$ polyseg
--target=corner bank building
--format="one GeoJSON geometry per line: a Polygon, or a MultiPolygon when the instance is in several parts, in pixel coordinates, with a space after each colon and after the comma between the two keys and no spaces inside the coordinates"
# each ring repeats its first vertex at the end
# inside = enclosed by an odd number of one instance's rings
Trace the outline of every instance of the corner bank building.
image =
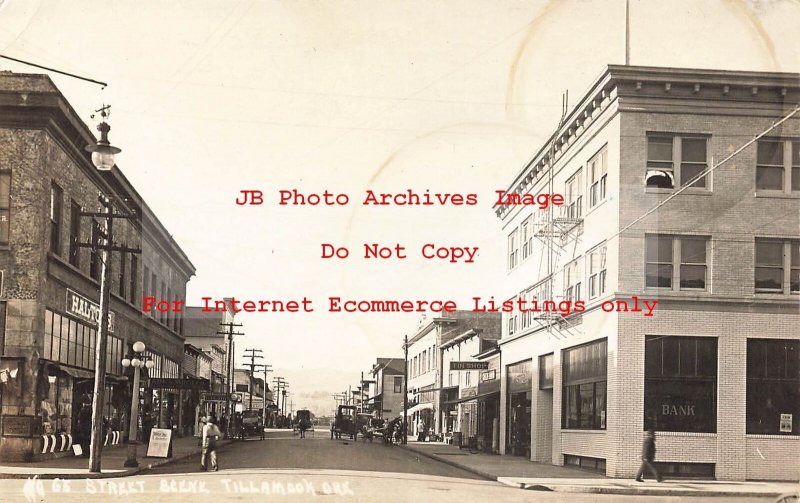
{"type": "Polygon", "coordinates": [[[657,462],[668,477],[692,476],[728,480],[797,480],[800,469],[800,140],[800,112],[771,128],[794,111],[800,102],[800,74],[619,66],[609,66],[568,114],[550,143],[544,145],[505,187],[509,194],[561,193],[567,202],[552,213],[515,206],[494,207],[507,239],[507,279],[503,280],[505,300],[584,300],[586,311],[567,315],[521,312],[504,313],[502,339],[501,452],[544,463],[577,466],[617,477],[633,477],[639,465],[644,430],[656,430],[657,462]],[[651,317],[639,310],[643,300],[659,301],[651,317]]]}
{"type": "Polygon", "coordinates": [[[134,212],[135,219],[114,219],[114,244],[143,249],[141,254],[117,251],[111,252],[110,314],[106,364],[107,371],[104,416],[105,441],[110,446],[124,442],[128,430],[132,384],[121,363],[137,340],[144,342],[155,365],[142,382],[141,422],[169,428],[179,424],[181,402],[178,391],[148,389],[147,377],[179,377],[184,348],[182,317],[175,313],[142,314],[142,297],[149,294],[168,299],[185,299],[186,284],[195,271],[191,262],[118,168],[100,173],[93,165],[84,147],[95,142],[95,137],[46,75],[0,73],[0,460],[33,460],[67,454],[76,443],[88,452],[101,272],[100,253],[76,244],[98,241],[101,228],[81,212],[100,212],[99,193],[113,200],[117,209],[134,212]]]}

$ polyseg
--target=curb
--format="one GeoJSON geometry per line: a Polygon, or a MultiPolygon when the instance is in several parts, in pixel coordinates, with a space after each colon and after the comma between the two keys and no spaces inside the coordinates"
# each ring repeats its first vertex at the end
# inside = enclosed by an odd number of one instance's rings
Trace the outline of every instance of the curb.
{"type": "Polygon", "coordinates": [[[727,497],[750,498],[776,498],[784,493],[778,492],[729,491],[710,491],[694,490],[663,488],[605,487],[601,486],[531,485],[516,483],[510,484],[506,482],[506,485],[532,491],[543,491],[565,493],[604,494],[646,496],[697,497],[727,497]]]}
{"type": "Polygon", "coordinates": [[[462,465],[449,459],[438,456],[435,454],[430,454],[401,444],[397,446],[408,451],[419,455],[448,465],[471,473],[487,480],[493,481],[497,481],[499,478],[486,472],[462,465]]]}
{"type": "Polygon", "coordinates": [[[401,448],[427,458],[432,459],[477,475],[485,479],[498,482],[508,486],[530,491],[595,494],[638,495],[688,497],[730,497],[753,498],[776,498],[784,493],[781,492],[724,491],[705,491],[665,488],[612,487],[596,486],[590,486],[527,484],[513,481],[507,477],[498,477],[476,469],[462,465],[452,460],[411,448],[400,444],[401,448]]]}
{"type": "MultiPolygon", "coordinates": [[[[34,479],[45,480],[58,479],[65,480],[88,479],[99,479],[125,477],[131,476],[143,473],[158,467],[186,459],[200,454],[201,449],[198,449],[191,452],[169,458],[148,463],[141,462],[139,467],[127,469],[118,472],[84,473],[69,473],[65,474],[57,473],[45,473],[41,474],[29,473],[20,473],[0,474],[0,480],[5,479],[34,479]]],[[[219,448],[222,449],[235,442],[227,439],[226,443],[220,445],[219,448]]]]}

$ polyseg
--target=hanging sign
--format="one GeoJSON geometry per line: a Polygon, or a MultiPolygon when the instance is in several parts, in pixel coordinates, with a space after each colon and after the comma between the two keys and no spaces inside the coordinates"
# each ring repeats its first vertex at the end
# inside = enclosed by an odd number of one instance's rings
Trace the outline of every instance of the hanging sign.
{"type": "MultiPolygon", "coordinates": [[[[87,298],[68,288],[66,294],[66,309],[67,313],[74,316],[91,323],[97,326],[99,322],[101,314],[100,306],[87,298]]],[[[109,310],[108,321],[108,331],[113,334],[114,328],[115,313],[109,310]]]]}

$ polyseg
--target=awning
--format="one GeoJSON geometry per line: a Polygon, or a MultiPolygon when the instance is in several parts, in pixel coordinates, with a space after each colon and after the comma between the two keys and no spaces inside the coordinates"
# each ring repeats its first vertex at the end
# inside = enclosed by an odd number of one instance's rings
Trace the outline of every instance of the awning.
{"type": "Polygon", "coordinates": [[[94,372],[63,366],[59,366],[60,370],[71,376],[75,378],[84,379],[94,379],[95,375],[94,372]]]}
{"type": "Polygon", "coordinates": [[[429,402],[425,402],[427,403],[418,404],[408,409],[407,414],[412,414],[420,410],[429,409],[433,410],[433,403],[429,402]]]}
{"type": "Polygon", "coordinates": [[[461,403],[480,399],[488,397],[495,394],[499,394],[499,391],[486,392],[488,393],[479,394],[467,397],[463,397],[456,400],[448,401],[444,403],[449,405],[461,403]]]}

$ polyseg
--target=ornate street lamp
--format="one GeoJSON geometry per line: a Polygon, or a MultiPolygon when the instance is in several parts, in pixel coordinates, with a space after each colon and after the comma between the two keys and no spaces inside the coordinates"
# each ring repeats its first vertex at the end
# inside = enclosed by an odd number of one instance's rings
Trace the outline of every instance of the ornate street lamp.
{"type": "Polygon", "coordinates": [[[111,128],[106,121],[109,113],[110,106],[105,106],[95,112],[100,112],[102,119],[97,128],[101,135],[101,137],[96,144],[87,146],[85,151],[92,152],[92,162],[97,169],[101,171],[110,171],[115,164],[115,154],[120,153],[121,149],[111,145],[108,139],[108,134],[111,128]]]}
{"type": "Polygon", "coordinates": [[[140,382],[140,370],[143,366],[149,369],[153,368],[154,364],[153,360],[147,360],[144,352],[146,348],[144,342],[138,341],[133,344],[134,358],[130,359],[126,358],[122,360],[122,366],[126,368],[133,367],[134,375],[130,420],[128,443],[127,454],[127,458],[124,464],[125,467],[138,467],[137,455],[138,435],[138,413],[140,382]]]}

